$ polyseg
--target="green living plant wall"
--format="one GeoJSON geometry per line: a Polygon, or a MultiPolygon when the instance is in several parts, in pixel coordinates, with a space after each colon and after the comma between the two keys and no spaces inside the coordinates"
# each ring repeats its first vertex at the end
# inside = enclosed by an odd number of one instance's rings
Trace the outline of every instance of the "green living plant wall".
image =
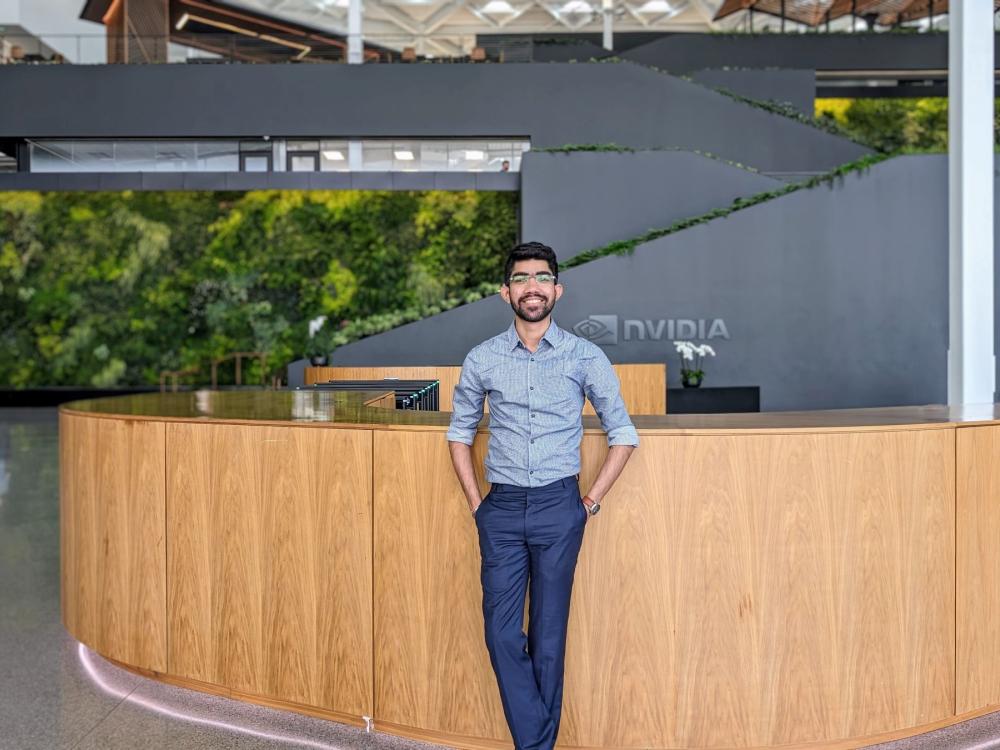
{"type": "MultiPolygon", "coordinates": [[[[307,352],[309,319],[325,314],[336,329],[367,332],[383,322],[387,311],[416,306],[424,310],[466,297],[482,279],[497,277],[517,231],[517,193],[508,192],[253,191],[249,192],[123,192],[0,192],[0,384],[6,387],[61,385],[123,386],[157,383],[161,371],[200,367],[200,373],[188,382],[207,383],[210,360],[237,351],[266,351],[274,374],[307,352]]],[[[259,382],[262,374],[252,363],[244,382],[259,382]]],[[[232,371],[221,373],[231,383],[232,371]]]]}
{"type": "MultiPolygon", "coordinates": [[[[815,100],[815,113],[818,120],[833,123],[844,132],[880,151],[888,153],[931,153],[948,151],[948,100],[944,96],[906,99],[868,98],[863,99],[823,98],[815,100]]],[[[994,107],[994,147],[1000,146],[1000,99],[994,107]]]]}

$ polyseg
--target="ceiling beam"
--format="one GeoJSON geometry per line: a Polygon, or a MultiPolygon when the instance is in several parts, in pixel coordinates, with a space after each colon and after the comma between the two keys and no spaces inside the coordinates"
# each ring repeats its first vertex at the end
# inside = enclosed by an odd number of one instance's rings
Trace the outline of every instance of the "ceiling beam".
{"type": "Polygon", "coordinates": [[[500,28],[500,24],[492,18],[483,13],[478,9],[472,6],[467,6],[467,10],[471,13],[478,19],[487,24],[493,28],[500,28]]]}
{"type": "Polygon", "coordinates": [[[504,27],[516,20],[526,12],[533,7],[534,3],[528,2],[515,9],[515,12],[503,18],[499,23],[500,27],[504,27]]]}
{"type": "Polygon", "coordinates": [[[451,0],[435,10],[431,15],[424,19],[424,33],[428,34],[434,31],[459,9],[466,5],[466,0],[451,0]]]}
{"type": "Polygon", "coordinates": [[[392,6],[380,3],[375,0],[368,0],[365,4],[366,11],[375,10],[386,17],[385,18],[393,23],[400,28],[415,36],[419,36],[424,33],[423,26],[419,21],[408,14],[392,6]]]}

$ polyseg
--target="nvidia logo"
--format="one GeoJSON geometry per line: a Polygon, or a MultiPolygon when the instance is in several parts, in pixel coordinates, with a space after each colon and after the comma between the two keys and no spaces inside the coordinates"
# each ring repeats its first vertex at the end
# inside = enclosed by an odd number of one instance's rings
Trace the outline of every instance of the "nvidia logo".
{"type": "MultiPolygon", "coordinates": [[[[671,341],[679,339],[702,340],[717,338],[731,339],[728,328],[723,318],[705,318],[691,319],[687,318],[631,319],[626,318],[621,322],[621,339],[623,343],[646,341],[671,341]]],[[[617,345],[619,341],[619,315],[591,315],[572,326],[572,331],[577,335],[599,345],[617,345]]]]}
{"type": "Polygon", "coordinates": [[[618,315],[591,315],[573,326],[572,330],[576,335],[589,340],[596,344],[613,345],[618,343],[618,315]]]}

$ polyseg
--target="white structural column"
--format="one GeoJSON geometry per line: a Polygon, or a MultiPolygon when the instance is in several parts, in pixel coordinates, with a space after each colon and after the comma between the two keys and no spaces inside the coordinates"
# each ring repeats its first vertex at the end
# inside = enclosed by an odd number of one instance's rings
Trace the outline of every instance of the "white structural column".
{"type": "Polygon", "coordinates": [[[948,404],[994,402],[995,378],[994,334],[993,128],[994,70],[994,46],[993,0],[964,0],[949,4],[949,338],[948,365],[948,404]]]}
{"type": "Polygon", "coordinates": [[[359,64],[363,62],[362,16],[362,0],[349,0],[348,9],[348,63],[353,64],[359,64]]]}
{"type": "Polygon", "coordinates": [[[363,149],[361,140],[351,140],[348,142],[348,167],[349,171],[354,172],[362,171],[363,163],[363,149]]]}
{"type": "Polygon", "coordinates": [[[613,50],[613,0],[602,0],[603,32],[602,44],[605,49],[609,50],[613,50]]]}

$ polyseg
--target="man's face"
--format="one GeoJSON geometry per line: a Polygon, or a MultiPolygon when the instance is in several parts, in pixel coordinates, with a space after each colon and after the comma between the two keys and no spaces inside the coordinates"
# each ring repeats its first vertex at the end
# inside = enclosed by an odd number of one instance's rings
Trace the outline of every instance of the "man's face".
{"type": "MultiPolygon", "coordinates": [[[[526,282],[520,283],[511,282],[502,286],[500,292],[504,300],[508,302],[516,315],[527,322],[536,322],[544,319],[551,313],[556,301],[562,295],[563,289],[562,285],[557,283],[540,283],[532,275],[526,282]]],[[[547,261],[538,259],[516,261],[511,272],[512,279],[518,274],[551,274],[547,261]]]]}

